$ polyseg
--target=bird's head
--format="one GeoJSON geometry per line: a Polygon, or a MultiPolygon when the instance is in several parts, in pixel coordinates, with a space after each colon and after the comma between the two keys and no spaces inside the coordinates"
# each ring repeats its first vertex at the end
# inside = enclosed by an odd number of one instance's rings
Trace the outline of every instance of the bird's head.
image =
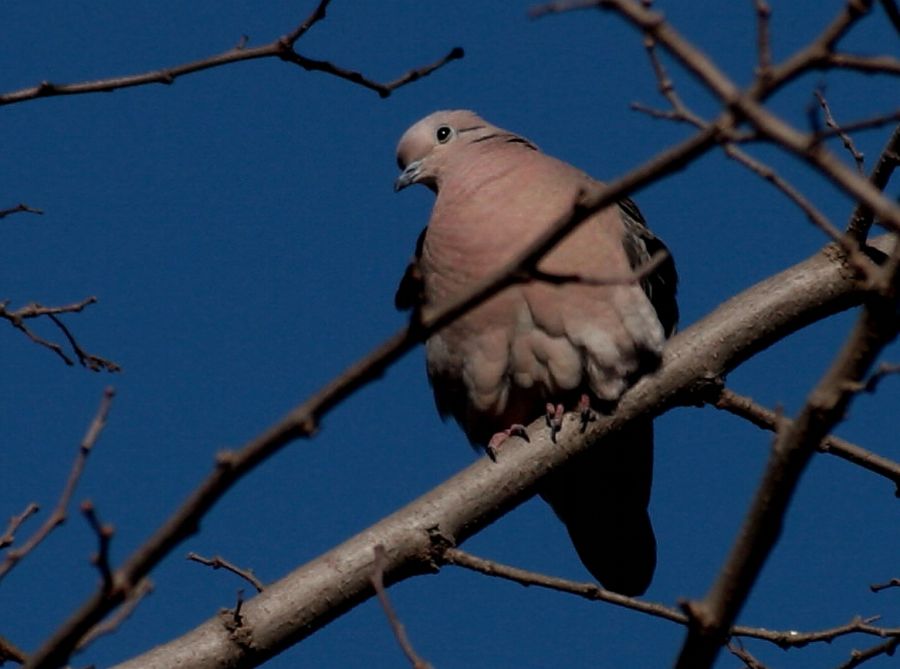
{"type": "Polygon", "coordinates": [[[397,160],[401,173],[393,185],[396,192],[412,184],[421,183],[436,192],[439,185],[442,169],[454,152],[460,148],[460,143],[469,143],[481,137],[486,137],[494,128],[474,113],[466,110],[438,111],[417,122],[406,131],[399,142],[397,150],[397,160]]]}

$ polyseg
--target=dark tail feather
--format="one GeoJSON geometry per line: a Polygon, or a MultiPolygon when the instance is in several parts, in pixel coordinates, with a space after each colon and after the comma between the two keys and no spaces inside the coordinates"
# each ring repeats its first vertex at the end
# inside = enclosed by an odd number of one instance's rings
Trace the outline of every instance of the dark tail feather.
{"type": "Polygon", "coordinates": [[[629,596],[641,595],[650,584],[656,566],[656,543],[647,508],[652,480],[653,454],[653,429],[651,420],[641,420],[593,446],[589,451],[550,476],[541,489],[541,494],[566,526],[580,559],[595,578],[607,589],[629,596]]]}

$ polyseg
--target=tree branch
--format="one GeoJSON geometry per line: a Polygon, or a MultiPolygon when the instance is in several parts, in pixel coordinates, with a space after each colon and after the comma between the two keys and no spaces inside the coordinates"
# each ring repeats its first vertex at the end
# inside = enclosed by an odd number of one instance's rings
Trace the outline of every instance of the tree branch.
{"type": "MultiPolygon", "coordinates": [[[[900,464],[833,435],[827,435],[818,446],[818,450],[834,455],[888,479],[895,484],[895,494],[900,498],[900,464]]],[[[710,403],[715,407],[741,417],[760,428],[776,432],[790,425],[792,421],[754,402],[751,398],[740,395],[726,388],[710,403]]]]}
{"type": "Polygon", "coordinates": [[[261,46],[247,48],[243,42],[224,52],[201,59],[149,72],[75,83],[61,84],[44,81],[35,86],[0,94],[0,106],[23,102],[39,98],[112,91],[125,88],[156,83],[171,84],[179,77],[237,62],[267,58],[276,58],[299,66],[308,71],[320,71],[346,80],[377,92],[381,98],[388,97],[394,90],[431,73],[449,62],[464,57],[463,49],[456,47],[435,63],[411,70],[392,82],[384,84],[368,78],[358,72],[346,69],[332,63],[305,57],[295,51],[296,42],[314,25],[325,18],[326,8],[331,0],[321,0],[310,16],[289,33],[261,46]]]}
{"type": "Polygon", "coordinates": [[[210,567],[215,570],[224,569],[231,572],[249,582],[258,592],[262,592],[265,588],[262,582],[253,574],[252,570],[240,568],[222,557],[217,555],[210,558],[206,558],[194,552],[189,552],[186,557],[188,559],[210,567]]]}
{"type": "Polygon", "coordinates": [[[555,445],[551,441],[542,417],[527,430],[531,441],[527,449],[503,449],[495,464],[486,457],[397,512],[269,586],[266,591],[244,604],[244,623],[253,631],[254,648],[236,647],[217,617],[179,638],[120,665],[120,669],[160,669],[173,666],[206,666],[204,658],[237,667],[253,667],[307,636],[373,594],[369,578],[372,571],[374,545],[381,543],[390,549],[384,575],[387,583],[436,570],[435,559],[448,546],[460,543],[533,494],[541,476],[572,458],[592,443],[638,417],[658,413],[695,395],[717,378],[761,350],[807,324],[858,303],[863,298],[859,286],[828,254],[822,253],[759,284],[732,299],[670,341],[660,371],[642,379],[625,394],[613,415],[599,418],[582,434],[577,416],[569,414],[555,445]],[[198,647],[203,649],[203,659],[197,656],[198,647]]]}
{"type": "Polygon", "coordinates": [[[0,581],[28,554],[38,546],[52,531],[66,520],[68,505],[85,467],[87,459],[106,423],[114,392],[112,388],[106,388],[96,414],[79,446],[78,453],[74,461],[67,480],[56,506],[51,514],[38,530],[18,548],[9,550],[0,566],[0,581]]]}
{"type": "Polygon", "coordinates": [[[0,219],[2,219],[13,214],[25,212],[37,215],[41,215],[45,212],[39,209],[33,208],[23,203],[20,203],[14,207],[0,210],[0,219]]]}
{"type": "Polygon", "coordinates": [[[865,302],[855,327],[831,366],[810,394],[804,407],[793,422],[779,429],[765,472],[739,534],[713,586],[702,601],[686,603],[685,609],[693,620],[676,665],[677,669],[701,669],[712,666],[728,633],[745,602],[781,532],[786,511],[801,476],[813,454],[831,430],[845,415],[860,383],[884,347],[895,338],[899,324],[897,318],[898,302],[896,290],[900,283],[900,241],[893,239],[891,256],[882,270],[885,275],[883,285],[894,287],[890,294],[870,296],[865,302]]]}
{"type": "Polygon", "coordinates": [[[69,366],[74,365],[74,361],[68,357],[59,344],[45,339],[38,335],[25,324],[26,320],[47,316],[62,333],[74,351],[80,363],[92,371],[98,371],[105,370],[111,372],[121,371],[120,366],[114,362],[86,352],[79,344],[68,328],[59,318],[59,314],[68,313],[78,313],[88,306],[97,302],[97,298],[92,296],[79,302],[62,306],[49,307],[36,303],[31,303],[11,312],[8,308],[9,300],[0,301],[0,319],[6,320],[14,327],[22,332],[34,342],[54,352],[69,366]]]}
{"type": "Polygon", "coordinates": [[[239,480],[262,462],[296,439],[311,436],[322,417],[348,396],[382,374],[386,368],[434,331],[443,327],[505,287],[519,281],[522,272],[536,266],[539,259],[571,230],[595,212],[614,203],[636,189],[682,167],[714,144],[716,129],[712,127],[666,151],[597,192],[583,196],[570,212],[553,225],[516,259],[484,281],[473,287],[470,293],[439,312],[416,313],[410,325],[390,338],[277,423],[238,450],[220,453],[214,470],[156,532],[124,562],[114,575],[115,585],[111,590],[97,592],[36,652],[29,667],[54,667],[65,662],[80,637],[123,601],[131,585],[142,578],[180,543],[198,529],[200,520],[219,499],[239,480]]]}

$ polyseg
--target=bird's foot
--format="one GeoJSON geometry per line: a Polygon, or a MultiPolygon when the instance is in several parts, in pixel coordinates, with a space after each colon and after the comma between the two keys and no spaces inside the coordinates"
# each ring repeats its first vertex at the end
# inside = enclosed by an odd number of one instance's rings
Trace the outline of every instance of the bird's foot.
{"type": "Polygon", "coordinates": [[[502,444],[510,438],[514,436],[522,438],[526,442],[530,442],[525,426],[521,424],[513,424],[508,428],[493,435],[485,448],[486,453],[492,461],[496,461],[496,457],[502,444]]]}
{"type": "Polygon", "coordinates": [[[581,433],[585,432],[590,422],[596,420],[594,413],[591,407],[591,402],[590,397],[586,394],[582,394],[578,404],[578,410],[580,418],[580,429],[581,433]]]}
{"type": "Polygon", "coordinates": [[[556,443],[556,435],[561,431],[563,422],[564,408],[562,404],[557,404],[547,403],[545,417],[547,424],[551,431],[551,439],[553,443],[556,443]]]}

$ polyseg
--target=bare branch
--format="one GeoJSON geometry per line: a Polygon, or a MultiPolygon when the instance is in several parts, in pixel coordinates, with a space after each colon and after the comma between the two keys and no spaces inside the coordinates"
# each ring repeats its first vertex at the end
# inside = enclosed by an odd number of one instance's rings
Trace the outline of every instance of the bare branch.
{"type": "Polygon", "coordinates": [[[881,0],[881,4],[885,12],[898,35],[900,35],[900,10],[895,0],[881,0]]]}
{"type": "Polygon", "coordinates": [[[87,458],[91,452],[106,422],[114,393],[113,388],[106,388],[97,412],[80,444],[78,453],[74,461],[67,480],[56,506],[42,526],[18,548],[9,550],[0,566],[0,581],[27,555],[39,545],[52,531],[66,520],[68,506],[85,466],[87,458]]]}
{"type": "Polygon", "coordinates": [[[357,72],[343,68],[330,62],[308,58],[296,52],[295,47],[297,41],[314,25],[323,19],[329,0],[321,0],[310,16],[289,33],[261,46],[248,48],[243,40],[227,51],[198,60],[148,72],[77,83],[61,84],[44,81],[32,87],[0,94],[0,106],[23,102],[39,98],[112,91],[125,88],[157,83],[171,84],[179,77],[237,62],[267,58],[276,58],[299,66],[308,71],[320,71],[346,80],[377,92],[382,98],[387,97],[396,89],[429,74],[449,62],[464,57],[462,48],[454,48],[444,57],[433,64],[412,70],[392,82],[384,84],[372,80],[357,72]]]}
{"type": "Polygon", "coordinates": [[[594,0],[588,3],[580,0],[575,2],[555,2],[532,9],[532,16],[596,7],[614,11],[661,45],[718,98],[726,108],[735,112],[770,141],[815,167],[819,172],[856,200],[868,206],[888,229],[900,232],[900,207],[816,141],[816,137],[802,133],[762,106],[761,102],[792,80],[804,73],[824,66],[837,43],[870,8],[872,2],[848,2],[837,16],[815,40],[781,64],[772,68],[771,76],[765,81],[758,79],[743,91],[722,72],[707,56],[679,34],[660,14],[629,0],[594,0]]]}
{"type": "Polygon", "coordinates": [[[385,613],[398,644],[414,669],[431,669],[432,665],[420,657],[413,648],[406,633],[405,628],[394,610],[384,585],[384,572],[387,561],[384,545],[378,544],[374,549],[375,556],[372,573],[370,579],[378,599],[385,613]]]}
{"type": "MultiPolygon", "coordinates": [[[[745,152],[735,144],[733,130],[721,131],[718,140],[727,156],[748,168],[781,191],[800,208],[810,221],[832,240],[840,245],[847,255],[849,263],[864,276],[871,276],[876,267],[860,249],[856,240],[841,233],[815,205],[790,183],[775,172],[772,168],[745,152]]],[[[655,118],[687,123],[699,129],[708,129],[710,124],[694,112],[683,102],[657,53],[655,40],[649,35],[644,35],[644,45],[661,93],[671,105],[672,110],[657,110],[638,103],[631,103],[632,109],[646,113],[655,118]]],[[[757,7],[759,14],[768,17],[768,7],[759,0],[757,7]]],[[[770,62],[766,67],[767,73],[770,68],[770,62]]]]}
{"type": "MultiPolygon", "coordinates": [[[[876,188],[881,191],[885,190],[896,168],[900,163],[900,124],[894,130],[885,147],[882,151],[869,177],[869,181],[876,188]]],[[[862,242],[866,239],[874,219],[872,210],[863,204],[858,203],[852,215],[847,230],[848,235],[862,242]]]]}
{"type": "Polygon", "coordinates": [[[840,665],[837,669],[853,669],[861,665],[869,660],[883,655],[892,656],[900,643],[900,637],[895,637],[884,642],[871,647],[863,651],[855,650],[851,651],[851,656],[848,661],[840,665]]]}
{"type": "Polygon", "coordinates": [[[210,567],[215,570],[220,569],[224,569],[237,575],[248,582],[259,592],[264,591],[264,586],[260,580],[254,575],[252,570],[248,569],[242,569],[231,563],[220,556],[216,555],[211,558],[206,558],[194,552],[189,552],[186,557],[188,559],[210,567]]]}
{"type": "Polygon", "coordinates": [[[15,540],[15,534],[24,522],[31,516],[38,512],[40,508],[38,504],[33,502],[28,504],[24,510],[19,514],[11,517],[6,530],[3,535],[0,535],[0,549],[3,549],[13,544],[15,540]]]}
{"type": "Polygon", "coordinates": [[[727,650],[743,662],[745,667],[748,669],[769,669],[740,644],[735,642],[729,642],[726,646],[727,650]]]}
{"type": "Polygon", "coordinates": [[[876,593],[882,590],[895,587],[900,587],[900,578],[893,578],[889,581],[884,583],[878,584],[873,584],[869,586],[871,591],[876,593]]]}
{"type": "Polygon", "coordinates": [[[882,379],[889,375],[900,374],[900,364],[881,363],[874,373],[873,373],[863,385],[866,392],[873,393],[875,392],[882,379]]]}
{"type": "Polygon", "coordinates": [[[0,637],[0,665],[7,661],[16,662],[23,665],[27,659],[27,655],[13,643],[2,637],[0,637]]]}
{"type": "Polygon", "coordinates": [[[900,120],[900,111],[894,111],[877,115],[867,118],[842,124],[839,128],[831,128],[819,130],[818,139],[826,139],[846,133],[877,128],[887,125],[891,125],[900,120]]]}
{"type": "Polygon", "coordinates": [[[114,532],[113,526],[108,524],[102,524],[91,501],[86,500],[81,503],[80,510],[97,537],[98,541],[98,552],[92,556],[91,561],[97,568],[101,575],[103,588],[108,589],[112,587],[112,572],[109,559],[109,548],[114,532]]]}
{"type": "Polygon", "coordinates": [[[339,67],[328,61],[317,60],[303,56],[291,50],[278,56],[283,60],[296,64],[308,71],[321,71],[346,80],[374,91],[382,98],[386,98],[396,89],[430,74],[450,62],[464,57],[464,49],[456,47],[432,64],[410,70],[391,82],[385,83],[380,83],[366,77],[359,72],[339,67]]]}
{"type": "Polygon", "coordinates": [[[84,350],[78,343],[66,325],[61,321],[57,315],[52,313],[47,316],[62,332],[75,352],[81,365],[88,368],[91,371],[101,371],[116,372],[121,371],[121,367],[117,363],[89,353],[84,350]]]}
{"type": "Polygon", "coordinates": [[[838,124],[834,118],[829,105],[825,97],[822,89],[818,88],[813,92],[819,105],[823,112],[826,125],[837,133],[841,140],[844,146],[853,158],[860,174],[864,174],[864,156],[857,148],[847,131],[838,124]]]}
{"type": "Polygon", "coordinates": [[[471,289],[469,293],[439,312],[416,313],[410,325],[390,338],[273,426],[237,450],[219,453],[214,471],[197,486],[184,504],[140,547],[123,564],[113,576],[117,584],[110,592],[97,592],[34,654],[32,667],[54,667],[65,662],[80,637],[122,601],[127,591],[127,584],[137,582],[182,541],[196,531],[200,520],[216,502],[239,480],[263,461],[296,439],[311,436],[321,418],[352,393],[380,376],[387,367],[428,336],[516,281],[519,274],[535,266],[540,257],[589,216],[655,179],[679,169],[713,145],[716,130],[712,129],[701,132],[657,156],[599,191],[583,196],[570,212],[553,225],[516,259],[471,289]]]}
{"type": "MultiPolygon", "coordinates": [[[[900,497],[900,464],[833,435],[827,435],[818,446],[819,451],[834,455],[886,478],[896,486],[896,494],[900,497]]],[[[776,432],[791,425],[791,421],[756,403],[750,398],[736,393],[726,388],[719,393],[711,403],[715,407],[741,417],[760,428],[776,432]]]]}
{"type": "Polygon", "coordinates": [[[2,219],[13,214],[24,212],[39,215],[44,214],[43,210],[33,208],[23,203],[20,203],[14,207],[5,209],[0,209],[0,219],[2,219]]]}
{"type": "MultiPolygon", "coordinates": [[[[528,586],[540,587],[575,595],[590,601],[599,601],[632,610],[684,626],[688,625],[690,619],[682,611],[658,603],[621,595],[604,589],[595,583],[587,583],[572,581],[522,569],[479,557],[453,547],[445,547],[434,558],[440,562],[465,568],[488,576],[500,578],[528,586]]],[[[805,632],[794,630],[776,630],[737,624],[729,632],[730,636],[756,639],[770,642],[784,649],[803,646],[813,643],[830,643],[838,638],[855,634],[883,637],[888,636],[900,636],[900,628],[884,628],[871,625],[873,618],[865,619],[856,617],[846,624],[820,630],[805,632]]]]}
{"type": "Polygon", "coordinates": [[[544,282],[556,285],[571,283],[593,286],[601,286],[624,285],[638,283],[656,271],[671,255],[665,250],[660,250],[652,255],[647,261],[630,271],[619,274],[611,273],[605,276],[592,277],[575,274],[558,274],[545,272],[536,267],[529,270],[520,272],[516,275],[519,282],[526,283],[534,281],[544,282]]]}
{"type": "Polygon", "coordinates": [[[242,588],[237,590],[237,598],[235,607],[232,612],[231,617],[231,622],[235,628],[243,627],[243,619],[241,612],[244,602],[244,589],[242,588]]]}
{"type": "Polygon", "coordinates": [[[97,302],[97,298],[92,296],[78,302],[67,305],[47,307],[37,303],[31,303],[11,312],[8,308],[9,300],[0,301],[0,318],[7,320],[14,327],[22,332],[34,342],[54,352],[69,366],[75,365],[73,360],[68,357],[59,344],[45,339],[38,335],[25,324],[26,320],[39,318],[45,316],[51,320],[63,334],[76,354],[80,363],[92,371],[98,371],[105,370],[111,372],[116,372],[121,370],[120,366],[113,362],[86,352],[78,343],[65,324],[60,320],[58,316],[65,313],[78,313],[88,306],[97,302]]]}
{"type": "Polygon", "coordinates": [[[605,589],[594,583],[577,582],[534,572],[485,559],[453,547],[447,547],[441,553],[438,559],[444,563],[468,569],[488,576],[501,578],[526,586],[535,586],[575,595],[591,601],[600,601],[643,613],[683,625],[687,625],[688,617],[678,610],[661,604],[622,595],[605,589]]]}
{"type": "Polygon", "coordinates": [[[820,62],[816,64],[820,70],[828,67],[853,70],[868,74],[881,74],[900,75],[900,60],[889,56],[876,56],[872,57],[843,53],[830,53],[820,62]]]}
{"type": "Polygon", "coordinates": [[[88,632],[79,643],[76,650],[80,652],[98,638],[113,633],[129,618],[143,599],[154,591],[153,583],[148,579],[142,579],[132,590],[119,609],[107,619],[97,625],[88,632]]]}
{"type": "MultiPolygon", "coordinates": [[[[696,402],[696,392],[764,348],[809,323],[859,303],[863,295],[859,285],[833,258],[833,253],[822,253],[761,283],[731,300],[669,341],[660,370],[639,380],[623,397],[613,415],[599,417],[582,433],[578,416],[570,413],[556,445],[551,442],[542,417],[529,427],[529,448],[503,450],[496,463],[484,458],[414,502],[266,588],[244,606],[243,613],[251,625],[258,654],[276,653],[287,644],[298,642],[332,620],[336,612],[349,609],[372,595],[370,580],[374,546],[379,543],[390,547],[384,578],[394,581],[435,570],[433,555],[448,543],[457,545],[534,493],[542,475],[566,462],[593,443],[639,417],[659,413],[679,402],[696,402]]],[[[239,662],[245,652],[235,646],[218,618],[213,618],[183,636],[124,663],[119,669],[162,669],[197,660],[197,647],[218,661],[239,662]]],[[[50,643],[64,643],[68,635],[78,634],[75,621],[92,615],[92,606],[100,607],[95,596],[35,656],[34,667],[53,665],[46,658],[58,657],[50,643]]],[[[134,573],[134,555],[125,564],[133,571],[123,571],[123,577],[134,573]]],[[[880,238],[872,243],[879,249],[885,242],[880,238]]],[[[270,439],[278,435],[274,428],[267,433],[270,439]]],[[[175,517],[165,526],[171,531],[175,517]]]]}
{"type": "Polygon", "coordinates": [[[757,56],[758,62],[756,74],[760,79],[768,79],[771,75],[772,58],[771,51],[770,28],[771,9],[765,0],[754,0],[754,3],[757,16],[757,56]]]}
{"type": "MultiPolygon", "coordinates": [[[[780,536],[783,518],[799,479],[816,449],[832,428],[846,413],[855,394],[855,384],[859,383],[882,350],[897,334],[897,295],[871,297],[864,303],[861,314],[852,332],[830,367],[810,394],[804,407],[794,422],[779,429],[766,469],[740,532],[713,586],[702,601],[686,603],[685,608],[693,620],[676,666],[683,669],[709,667],[714,661],[730,627],[743,606],[769,554],[780,536]]],[[[894,286],[900,283],[900,244],[895,240],[891,256],[883,269],[885,286],[894,286]]]]}

